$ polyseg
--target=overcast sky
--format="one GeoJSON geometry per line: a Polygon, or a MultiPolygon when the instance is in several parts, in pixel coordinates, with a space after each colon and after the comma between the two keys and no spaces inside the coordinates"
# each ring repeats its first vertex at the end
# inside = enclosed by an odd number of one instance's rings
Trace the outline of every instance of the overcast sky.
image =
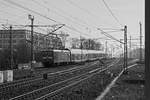
{"type": "MultiPolygon", "coordinates": [[[[145,34],[144,27],[144,11],[145,6],[144,4],[144,0],[105,0],[105,1],[111,10],[118,21],[116,21],[104,4],[103,0],[0,0],[0,24],[24,24],[22,25],[30,24],[30,20],[28,18],[28,14],[30,14],[34,16],[34,24],[47,25],[49,25],[61,23],[65,24],[69,27],[65,27],[60,30],[62,30],[68,33],[72,37],[79,37],[80,35],[87,38],[92,38],[105,37],[101,33],[97,28],[100,28],[107,32],[113,30],[105,30],[106,28],[117,29],[123,29],[126,24],[128,28],[128,39],[130,35],[134,38],[139,38],[139,21],[143,22],[142,23],[142,29],[143,35],[145,34]],[[23,8],[17,6],[12,2],[14,2],[22,6],[23,8]],[[47,18],[42,17],[35,13],[38,13],[42,15],[42,16],[46,16],[47,18]],[[51,21],[50,19],[52,19],[56,21],[56,22],[51,21]],[[28,11],[31,10],[35,12],[28,11]]],[[[113,36],[118,39],[123,39],[123,32],[122,31],[118,32],[109,33],[113,36]]],[[[36,31],[42,31],[36,28],[35,28],[36,31]]],[[[47,27],[42,29],[47,30],[47,27]]]]}

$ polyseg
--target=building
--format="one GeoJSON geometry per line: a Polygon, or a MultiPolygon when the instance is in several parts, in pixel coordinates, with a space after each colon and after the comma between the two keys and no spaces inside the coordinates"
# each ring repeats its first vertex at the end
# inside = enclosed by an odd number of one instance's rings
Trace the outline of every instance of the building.
{"type": "MultiPolygon", "coordinates": [[[[13,68],[17,68],[18,64],[22,64],[29,63],[31,60],[31,51],[30,46],[31,48],[31,31],[27,30],[19,29],[21,30],[12,30],[12,44],[13,48],[12,52],[13,64],[13,68]]],[[[55,35],[55,36],[51,34],[45,37],[45,35],[37,32],[34,32],[34,44],[33,42],[34,47],[34,51],[37,52],[41,50],[54,49],[61,49],[63,47],[62,44],[61,39],[55,35]]],[[[10,60],[11,62],[10,55],[10,30],[0,30],[0,70],[3,70],[10,69],[10,60]]]]}
{"type": "MultiPolygon", "coordinates": [[[[27,32],[24,30],[14,30],[12,31],[13,35],[12,33],[12,39],[13,47],[16,47],[17,44],[21,42],[23,42],[21,41],[27,38],[27,37],[25,33],[27,32]]],[[[9,48],[10,44],[10,31],[8,30],[0,30],[0,48],[9,48]]]]}
{"type": "MultiPolygon", "coordinates": [[[[60,38],[56,36],[51,35],[44,37],[44,34],[36,32],[34,32],[34,50],[39,50],[49,48],[58,49],[62,48],[62,43],[60,38]]],[[[21,30],[12,30],[12,42],[13,48],[16,48],[18,44],[24,42],[30,45],[31,41],[31,31],[23,29],[19,29],[21,30]]],[[[0,30],[0,48],[2,49],[11,47],[10,46],[10,30],[0,30]]]]}

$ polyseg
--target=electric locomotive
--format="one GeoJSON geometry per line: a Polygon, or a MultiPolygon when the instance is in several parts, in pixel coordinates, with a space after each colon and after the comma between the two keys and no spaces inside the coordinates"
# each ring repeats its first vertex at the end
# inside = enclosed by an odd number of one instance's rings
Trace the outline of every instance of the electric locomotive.
{"type": "Polygon", "coordinates": [[[69,50],[56,50],[50,49],[52,50],[44,50],[40,51],[35,54],[36,55],[36,59],[34,59],[38,62],[42,62],[42,63],[45,67],[49,67],[58,65],[63,64],[68,64],[70,61],[70,56],[71,54],[69,50]]]}

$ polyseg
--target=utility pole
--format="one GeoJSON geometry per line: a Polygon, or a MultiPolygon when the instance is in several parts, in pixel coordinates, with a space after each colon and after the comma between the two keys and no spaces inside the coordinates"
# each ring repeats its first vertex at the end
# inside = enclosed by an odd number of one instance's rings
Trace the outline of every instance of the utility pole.
{"type": "Polygon", "coordinates": [[[129,53],[130,57],[131,58],[132,58],[132,54],[131,45],[131,35],[130,38],[130,55],[129,53]]]}
{"type": "Polygon", "coordinates": [[[10,26],[10,68],[12,71],[13,67],[13,51],[12,38],[12,26],[10,26]]]}
{"type": "Polygon", "coordinates": [[[127,66],[127,57],[128,59],[127,54],[128,54],[127,49],[127,26],[124,26],[124,70],[126,70],[127,66]]]}
{"type": "MultiPolygon", "coordinates": [[[[121,52],[120,57],[123,57],[123,53],[122,44],[120,43],[121,52]]],[[[122,39],[119,40],[122,42],[122,39]]]]}
{"type": "Polygon", "coordinates": [[[81,63],[82,61],[82,43],[81,36],[80,34],[80,39],[81,51],[81,63]]]}
{"type": "Polygon", "coordinates": [[[33,26],[34,16],[30,15],[28,15],[28,16],[31,21],[31,69],[33,69],[34,56],[34,52],[33,48],[35,47],[33,47],[34,45],[33,46],[34,42],[33,30],[33,26]]]}
{"type": "MultiPolygon", "coordinates": [[[[89,51],[90,49],[90,38],[89,40],[89,51]]],[[[88,60],[90,60],[90,56],[88,54],[88,60]]]]}
{"type": "Polygon", "coordinates": [[[107,54],[107,42],[106,40],[105,45],[106,46],[105,50],[106,56],[107,54]]]}
{"type": "Polygon", "coordinates": [[[142,26],[141,22],[139,22],[140,26],[140,63],[142,60],[142,26]]]}
{"type": "Polygon", "coordinates": [[[111,58],[113,58],[113,47],[111,47],[111,58]]]}

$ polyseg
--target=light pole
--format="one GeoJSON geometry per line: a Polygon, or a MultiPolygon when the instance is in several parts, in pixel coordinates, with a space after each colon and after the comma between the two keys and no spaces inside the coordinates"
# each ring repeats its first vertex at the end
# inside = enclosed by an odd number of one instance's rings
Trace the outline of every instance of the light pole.
{"type": "MultiPolygon", "coordinates": [[[[121,50],[122,48],[120,57],[123,57],[123,49],[122,44],[120,44],[120,46],[121,50]]],[[[123,39],[120,39],[121,43],[122,42],[123,39]]]]}
{"type": "Polygon", "coordinates": [[[13,51],[12,38],[12,26],[10,26],[10,69],[14,70],[13,69],[13,51]]]}
{"type": "Polygon", "coordinates": [[[82,50],[82,43],[81,36],[80,34],[80,39],[81,51],[81,63],[82,61],[82,53],[83,55],[82,50]]]}
{"type": "Polygon", "coordinates": [[[142,60],[142,24],[143,23],[139,22],[140,26],[140,63],[142,60]]]}
{"type": "Polygon", "coordinates": [[[33,16],[29,14],[28,17],[31,21],[31,69],[33,69],[34,56],[34,52],[33,47],[34,49],[33,45],[34,41],[33,30],[33,26],[34,16],[33,16]]]}
{"type": "Polygon", "coordinates": [[[106,56],[107,54],[107,42],[106,40],[105,45],[106,46],[105,50],[106,56]]]}
{"type": "Polygon", "coordinates": [[[132,58],[132,54],[131,45],[131,35],[130,38],[130,51],[129,56],[130,54],[129,58],[132,58]]]}
{"type": "Polygon", "coordinates": [[[128,59],[127,54],[127,26],[124,26],[124,70],[126,70],[127,66],[127,57],[128,59]]]}

